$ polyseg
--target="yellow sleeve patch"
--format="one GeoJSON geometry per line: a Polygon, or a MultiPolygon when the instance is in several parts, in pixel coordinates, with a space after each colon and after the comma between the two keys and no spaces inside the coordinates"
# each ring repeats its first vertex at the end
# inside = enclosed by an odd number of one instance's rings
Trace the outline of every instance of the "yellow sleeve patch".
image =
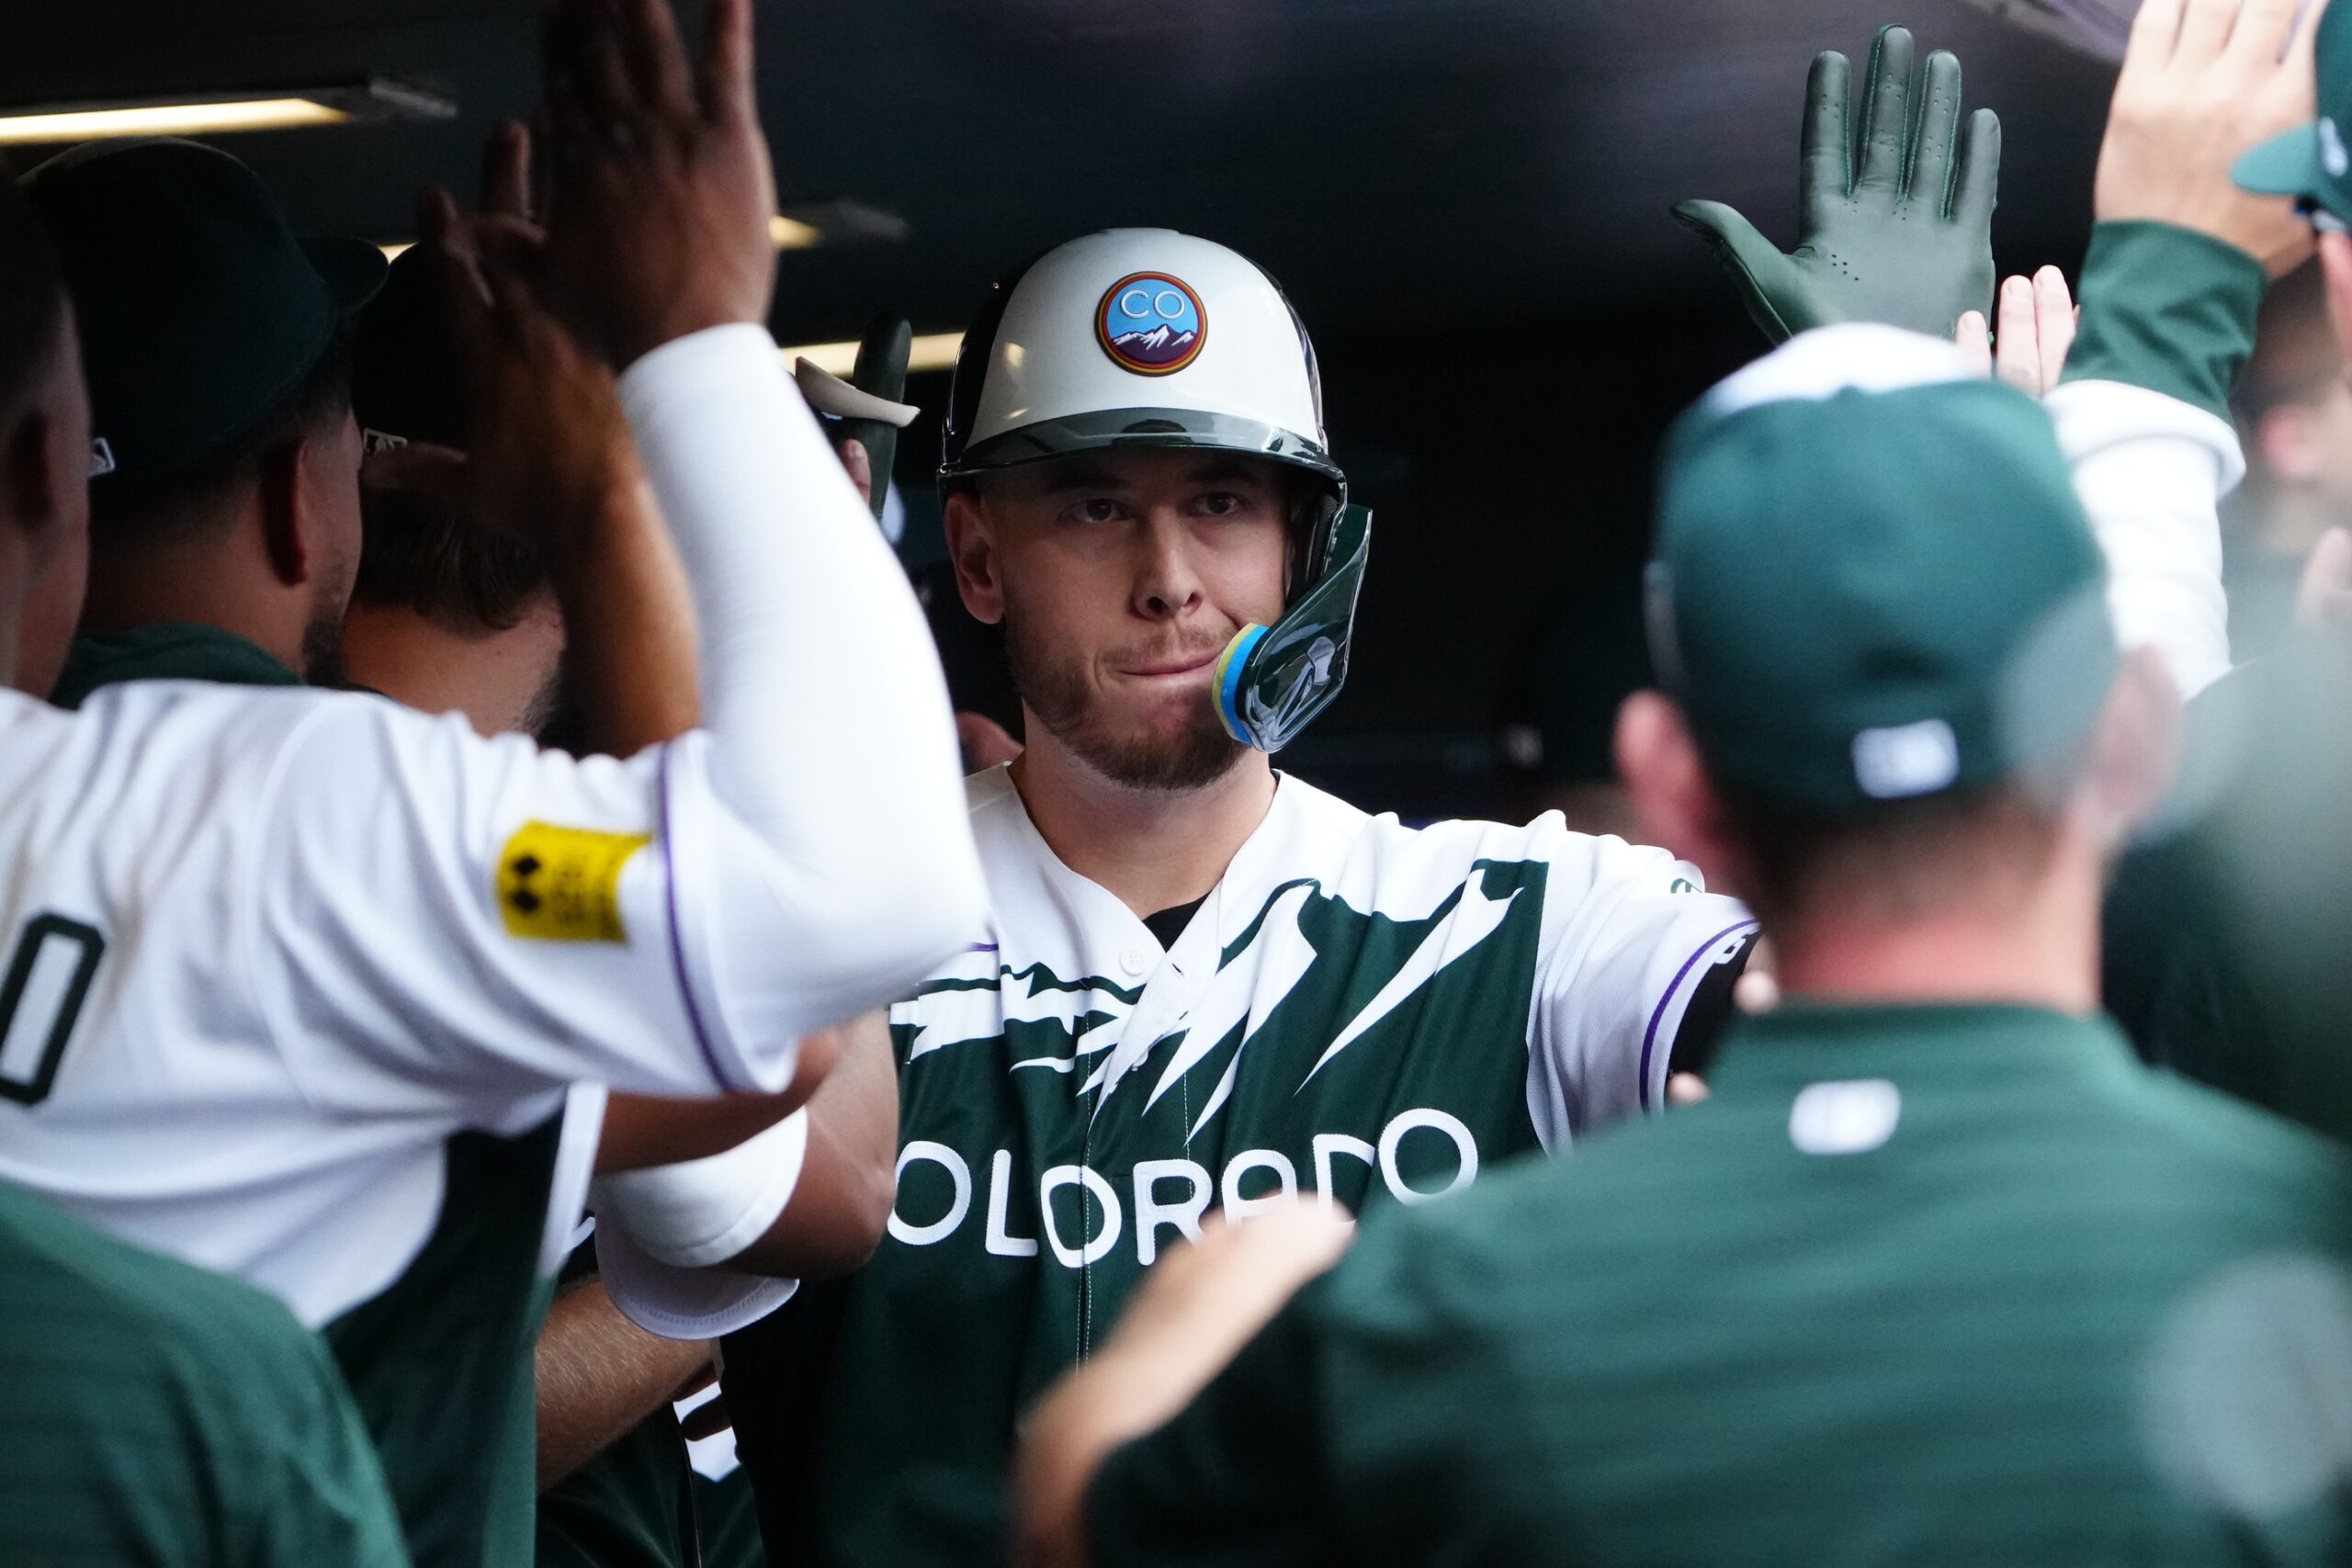
{"type": "Polygon", "coordinates": [[[495,897],[507,933],[519,938],[552,941],[628,942],[617,896],[622,872],[628,859],[650,841],[650,836],[568,828],[531,819],[515,831],[501,852],[494,879],[495,897]]]}

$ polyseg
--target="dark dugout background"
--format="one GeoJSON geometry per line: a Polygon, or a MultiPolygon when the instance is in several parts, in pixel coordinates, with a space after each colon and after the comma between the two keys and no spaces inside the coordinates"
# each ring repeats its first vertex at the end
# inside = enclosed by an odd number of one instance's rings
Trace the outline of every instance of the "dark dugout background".
{"type": "MultiPolygon", "coordinates": [[[[922,333],[959,330],[994,274],[1057,241],[1105,224],[1167,224],[1234,244],[1284,282],[1318,341],[1334,447],[1379,521],[1351,688],[1285,762],[1369,806],[1418,815],[1491,809],[1487,739],[1509,648],[1532,617],[1635,592],[1656,439],[1680,406],[1760,346],[1702,251],[1666,214],[1683,197],[1730,200],[1777,239],[1792,239],[1798,110],[1809,58],[1824,47],[1862,56],[1878,24],[1898,21],[1963,60],[1968,99],[2001,113],[2007,147],[1996,245],[2005,271],[2079,261],[2112,66],[2083,46],[2111,0],[797,0],[759,6],[761,90],[784,206],[828,231],[824,244],[784,254],[774,328],[784,344],[853,338],[876,310],[901,310],[922,333]],[[2049,14],[2090,15],[2068,42],[2049,14]],[[884,216],[878,227],[844,218],[843,202],[884,216]]],[[[523,0],[85,0],[70,6],[11,0],[0,62],[0,107],[137,95],[298,87],[386,75],[430,85],[458,106],[454,119],[233,135],[219,142],[255,164],[305,231],[406,239],[414,187],[429,178],[469,191],[484,132],[534,101],[537,69],[531,7],[523,0]]],[[[1596,615],[1590,661],[1577,653],[1575,610],[1547,680],[1573,681],[1622,663],[1626,614],[1596,615]]],[[[937,426],[929,418],[903,446],[898,479],[922,526],[937,426]]],[[[946,378],[929,376],[912,392],[935,415],[946,378]]],[[[8,148],[8,166],[26,168],[46,150],[8,148]]]]}

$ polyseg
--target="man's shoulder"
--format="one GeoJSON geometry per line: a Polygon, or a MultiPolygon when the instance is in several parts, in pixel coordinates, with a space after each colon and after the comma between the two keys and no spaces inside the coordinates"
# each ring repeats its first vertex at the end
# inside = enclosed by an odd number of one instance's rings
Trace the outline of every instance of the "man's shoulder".
{"type": "Polygon", "coordinates": [[[1647,890],[1659,894],[1703,892],[1699,874],[1664,850],[1569,830],[1557,812],[1544,814],[1525,824],[1461,818],[1411,826],[1392,813],[1369,815],[1318,791],[1300,804],[1297,817],[1316,825],[1299,838],[1322,834],[1338,886],[1385,906],[1389,890],[1452,887],[1484,871],[1509,878],[1516,869],[1521,885],[1540,874],[1544,903],[1562,912],[1583,907],[1587,899],[1647,890]]]}
{"type": "Polygon", "coordinates": [[[1656,1254],[1671,1251],[1682,1190],[1707,1179],[1690,1163],[1695,1148],[1673,1135],[1699,1118],[1695,1112],[1613,1127],[1566,1156],[1524,1158],[1481,1176],[1474,1186],[1421,1207],[1385,1209],[1371,1219],[1316,1311],[1329,1325],[1396,1324],[1398,1313],[1415,1319],[1418,1331],[1458,1344],[1514,1316],[1530,1292],[1542,1298],[1545,1315],[1568,1318],[1584,1310],[1609,1313],[1628,1276],[1626,1258],[1646,1259],[1638,1291],[1654,1290],[1657,1271],[1674,1271],[1656,1254]]]}
{"type": "Polygon", "coordinates": [[[2234,1179],[2250,1190],[2303,1194],[2335,1200],[2338,1206],[2326,1213],[2312,1210],[2312,1216],[2352,1234],[2352,1153],[2335,1141],[2236,1097],[2160,1068],[2151,1068],[2123,1103],[2132,1133],[2198,1175],[2199,1184],[2234,1179]]]}
{"type": "Polygon", "coordinates": [[[1594,835],[1569,829],[1558,811],[1546,812],[1522,824],[1475,818],[1443,818],[1410,825],[1393,813],[1370,814],[1323,792],[1306,789],[1304,811],[1358,841],[1359,848],[1384,854],[1415,855],[1473,863],[1480,862],[1544,862],[1572,864],[1580,869],[1623,862],[1664,862],[1673,858],[1665,851],[1606,835],[1594,835]]]}
{"type": "Polygon", "coordinates": [[[39,1362],[70,1345],[73,1377],[85,1379],[101,1370],[127,1389],[164,1386],[202,1388],[211,1410],[267,1408],[299,1390],[303,1404],[317,1393],[326,1364],[322,1347],[277,1300],[248,1284],[130,1245],[93,1228],[19,1189],[5,1186],[0,1191],[0,1306],[18,1327],[0,1359],[17,1362],[5,1382],[30,1381],[39,1362]],[[43,1321],[57,1332],[37,1332],[32,1325],[43,1321]]]}
{"type": "Polygon", "coordinates": [[[1547,859],[1577,852],[1581,836],[1566,833],[1556,816],[1522,826],[1474,818],[1453,818],[1409,824],[1395,812],[1372,813],[1291,775],[1283,776],[1279,803],[1283,830],[1295,839],[1321,840],[1351,858],[1399,865],[1443,863],[1467,869],[1480,861],[1511,862],[1547,859]]]}
{"type": "Polygon", "coordinates": [[[156,680],[105,686],[72,713],[17,697],[5,712],[9,744],[0,748],[0,777],[13,784],[8,796],[21,810],[51,811],[66,801],[76,810],[114,814],[146,807],[166,816],[196,809],[210,815],[237,801],[259,807],[286,759],[299,755],[322,771],[380,785],[402,775],[413,779],[429,758],[440,757],[453,772],[469,750],[487,755],[503,746],[519,756],[537,750],[522,737],[480,739],[458,716],[421,715],[372,694],[291,686],[256,687],[202,681],[156,680]]]}

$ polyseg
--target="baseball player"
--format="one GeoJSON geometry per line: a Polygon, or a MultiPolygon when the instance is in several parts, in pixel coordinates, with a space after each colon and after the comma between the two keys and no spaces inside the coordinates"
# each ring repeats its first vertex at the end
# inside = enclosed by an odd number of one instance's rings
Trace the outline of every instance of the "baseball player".
{"type": "MultiPolygon", "coordinates": [[[[332,1359],[281,1305],[257,1291],[108,1238],[9,1184],[0,1187],[0,1561],[30,1563],[304,1564],[331,1562],[398,1568],[408,1561],[376,1457],[332,1359]]],[[[21,197],[0,185],[0,580],[77,597],[87,424],[70,315],[51,250],[21,197]]],[[[20,618],[0,640],[0,683],[36,693],[49,687],[71,622],[71,610],[20,618]]]]}
{"type": "Polygon", "coordinates": [[[1668,437],[1653,567],[1652,644],[1664,687],[1629,702],[1619,730],[1629,789],[1672,841],[1749,890],[1774,945],[1782,1005],[1734,1025],[1702,1104],[1558,1166],[1524,1165],[1451,1205],[1366,1222],[1354,1252],[1282,1306],[1341,1238],[1293,1233],[1289,1258],[1242,1234],[1144,1293],[1102,1356],[1038,1410],[1023,1472],[1023,1564],[1438,1562],[1766,1566],[1799,1562],[2326,1563],[2345,1535],[2352,1455],[2317,1432],[2345,1408],[2350,1161],[2324,1140],[2139,1065],[2097,1009],[2098,888],[2110,846],[2162,791],[2180,702],[2153,649],[2124,654],[2103,599],[2103,563],[2045,412],[2017,389],[1979,378],[1949,341],[1855,323],[1807,333],[1719,387],[1668,437]]]}
{"type": "MultiPolygon", "coordinates": [[[[332,1338],[353,1379],[406,1387],[412,1406],[465,1405],[439,1379],[475,1279],[434,1244],[472,1214],[447,1146],[458,1133],[543,1127],[576,1081],[686,1097],[786,1089],[801,1036],[901,991],[980,918],[978,871],[956,795],[953,728],[916,605],[761,327],[772,278],[771,186],[752,105],[747,6],[717,6],[700,81],[689,91],[666,9],[567,6],[556,16],[554,117],[564,211],[548,238],[543,276],[620,374],[616,404],[580,399],[582,354],[527,283],[435,201],[426,210],[474,380],[476,483],[530,496],[542,544],[575,624],[613,607],[600,575],[623,546],[610,458],[632,435],[683,561],[703,638],[700,730],[628,760],[574,761],[355,694],[156,681],[107,688],[75,716],[11,697],[1,753],[0,1173],[110,1232],[262,1285],[332,1338]],[[804,744],[812,730],[835,739],[820,764],[804,744]]],[[[25,593],[56,552],[9,566],[0,640],[15,650],[25,593]]],[[[442,1500],[448,1518],[480,1517],[485,1490],[529,1483],[527,1457],[442,1500]]],[[[430,1538],[452,1552],[494,1558],[508,1544],[446,1524],[430,1538]]],[[[381,1444],[388,1472],[435,1462],[422,1449],[381,1444]]]]}
{"type": "MultiPolygon", "coordinates": [[[[604,647],[609,625],[571,643],[544,560],[524,543],[465,509],[463,363],[435,293],[430,255],[413,250],[396,261],[355,326],[353,406],[371,454],[363,497],[363,552],[343,650],[348,678],[424,711],[456,711],[485,735],[517,730],[550,710],[571,663],[581,732],[616,753],[675,738],[664,728],[693,707],[692,617],[663,612],[661,596],[678,567],[653,518],[641,564],[649,609],[625,649],[604,647]],[[617,681],[613,666],[625,660],[652,668],[617,681]]],[[[687,1454],[669,1397],[710,1359],[707,1343],[692,1339],[694,1304],[664,1296],[671,1271],[643,1266],[623,1225],[597,1238],[615,1261],[607,1279],[581,1279],[564,1291],[537,1337],[499,1366],[487,1348],[474,1380],[493,1382],[537,1359],[540,1562],[578,1561],[616,1530],[695,1539],[693,1512],[679,1512],[687,1454]],[[658,1323],[678,1338],[651,1337],[618,1317],[622,1310],[658,1323]],[[651,1431],[600,1454],[650,1412],[651,1431]]],[[[586,1135],[596,1149],[597,1207],[664,1235],[682,1172],[646,1170],[691,1138],[722,1145],[729,1126],[754,1134],[741,1153],[776,1178],[757,1188],[758,1205],[692,1228],[691,1242],[722,1265],[749,1251],[772,1274],[820,1277],[853,1267],[872,1251],[886,1219],[897,1101],[888,1032],[878,1012],[820,1041],[835,1066],[790,1126],[762,1133],[758,1096],[723,1104],[614,1096],[586,1135]]],[[[514,127],[494,137],[484,197],[487,212],[519,219],[528,143],[514,127]]],[[[575,1187],[548,1216],[558,1251],[569,1247],[580,1198],[575,1187]]],[[[520,1265],[509,1257],[475,1262],[477,1272],[520,1265]]],[[[595,1243],[574,1260],[594,1273],[595,1243]]],[[[852,389],[834,384],[818,394],[836,400],[852,389]]],[[[773,1299],[779,1287],[746,1280],[773,1299]]]]}
{"type": "MultiPolygon", "coordinates": [[[[2278,194],[2297,193],[2323,221],[2331,190],[2324,137],[2312,127],[2314,50],[2352,39],[2344,19],[2298,27],[2301,7],[2227,0],[2153,0],[2137,11],[2098,169],[2093,238],[2082,269],[2080,334],[2070,322],[2063,277],[2050,268],[1990,299],[1990,203],[1944,181],[1922,148],[1954,144],[1960,67],[1948,54],[1930,57],[1925,75],[1938,115],[1912,115],[1911,38],[1900,28],[1882,33],[1865,85],[1869,131],[1858,153],[1848,147],[1844,60],[1823,55],[1808,85],[1801,246],[1782,257],[1728,209],[1691,203],[1680,210],[1711,234],[1738,236],[1720,251],[1760,323],[1867,319],[1944,333],[1960,306],[1980,365],[1986,318],[1998,318],[2006,377],[2044,396],[2107,563],[2109,605],[2124,646],[2155,648],[2190,705],[2190,769],[2154,833],[2121,862],[2106,909],[2104,998],[2148,1059],[2329,1127],[2342,1126],[2332,1047],[2293,1052],[2278,1032],[2277,998],[2314,994],[2312,987],[2263,983],[2243,945],[2274,947],[2277,926],[2316,931],[2317,898],[2278,892],[2325,858],[2305,852],[2340,785],[2324,767],[2271,770],[2308,786],[2301,798],[2264,799],[2245,820],[2303,824],[2291,838],[2179,830],[2226,790],[2253,716],[2247,681],[2233,677],[2218,502],[2245,473],[2228,395],[2250,354],[2265,287],[2310,254],[2312,230],[2278,194]],[[2257,887],[2252,906],[2298,908],[2294,920],[2231,909],[2226,889],[2257,887]],[[2270,198],[2233,190],[2231,162],[2245,155],[2244,176],[2270,198]]],[[[1969,139],[1971,176],[1995,123],[1982,111],[1969,139]]],[[[2335,1010],[2321,1007],[2323,1036],[2332,1040],[2335,1010]]],[[[2313,733],[2289,748],[2312,759],[2313,733]]]]}
{"type": "Polygon", "coordinates": [[[1027,728],[1023,756],[967,782],[992,906],[962,951],[891,1010],[902,1100],[897,1203],[878,1255],[860,1275],[729,1342],[727,1382],[773,1554],[824,1562],[975,1562],[1002,1551],[1005,1461],[1028,1399],[1101,1341],[1138,1278],[1215,1208],[1238,1217],[1295,1194],[1350,1212],[1436,1200],[1505,1160],[1658,1106],[1668,1072],[1722,1021],[1752,923],[1666,852],[1567,832],[1555,814],[1521,828],[1464,821],[1408,829],[1276,772],[1271,757],[1338,694],[1371,533],[1325,438],[1313,348],[1287,299],[1263,270],[1220,244],[1164,230],[1120,230],[1076,239],[998,285],[965,343],[945,434],[946,530],[966,605],[1003,628],[1027,728]]]}

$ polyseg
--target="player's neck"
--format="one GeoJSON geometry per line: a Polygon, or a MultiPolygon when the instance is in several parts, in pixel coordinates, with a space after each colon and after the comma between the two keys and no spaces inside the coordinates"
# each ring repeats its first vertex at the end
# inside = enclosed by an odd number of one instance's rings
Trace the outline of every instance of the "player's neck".
{"type": "Polygon", "coordinates": [[[1768,924],[1778,986],[1786,996],[1846,1004],[2011,1004],[2087,1016],[2098,1003],[2098,875],[2095,864],[2042,879],[2025,898],[1990,908],[1964,905],[1892,921],[1837,909],[1768,924]]]}
{"type": "Polygon", "coordinates": [[[547,685],[549,670],[562,645],[560,624],[542,625],[548,617],[534,616],[511,628],[459,632],[404,608],[379,606],[355,601],[345,615],[342,660],[346,679],[427,714],[459,713],[484,737],[526,730],[547,685]]]}
{"type": "Polygon", "coordinates": [[[240,571],[232,565],[212,564],[210,569],[177,558],[178,552],[158,549],[152,551],[94,552],[82,624],[88,632],[115,632],[169,623],[212,626],[254,643],[291,671],[301,671],[308,606],[299,594],[276,582],[266,570],[240,571]]]}
{"type": "Polygon", "coordinates": [[[1027,750],[1012,763],[1012,776],[1032,822],[1057,857],[1069,868],[1112,892],[1140,917],[1195,901],[1213,889],[1241,846],[1264,819],[1272,801],[1276,784],[1268,757],[1249,750],[1225,775],[1206,785],[1186,791],[1141,791],[1110,783],[1033,722],[1027,750]]]}

